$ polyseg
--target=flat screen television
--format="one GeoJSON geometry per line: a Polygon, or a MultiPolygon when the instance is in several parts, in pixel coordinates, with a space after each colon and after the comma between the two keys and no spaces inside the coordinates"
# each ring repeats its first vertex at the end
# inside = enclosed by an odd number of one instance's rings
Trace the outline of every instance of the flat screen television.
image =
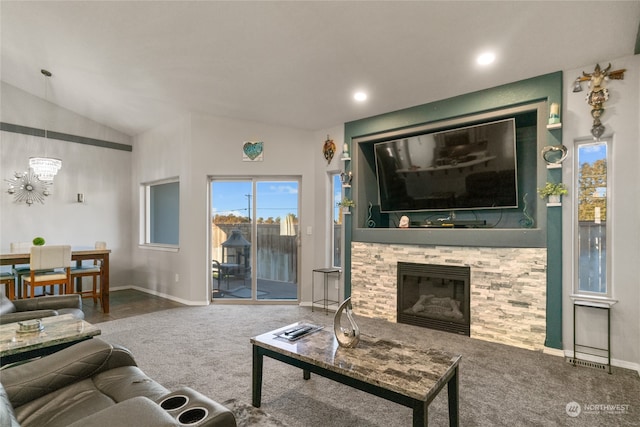
{"type": "Polygon", "coordinates": [[[517,163],[515,129],[515,119],[510,118],[448,130],[416,135],[375,143],[374,147],[379,203],[381,212],[441,211],[518,208],[517,163]]]}

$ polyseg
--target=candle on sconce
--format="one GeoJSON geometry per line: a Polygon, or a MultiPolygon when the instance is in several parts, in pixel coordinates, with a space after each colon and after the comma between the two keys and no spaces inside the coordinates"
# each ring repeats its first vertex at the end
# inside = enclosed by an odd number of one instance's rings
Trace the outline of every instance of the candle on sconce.
{"type": "Polygon", "coordinates": [[[349,153],[348,152],[348,144],[346,143],[344,143],[343,148],[343,153],[344,157],[348,157],[349,153]]]}
{"type": "Polygon", "coordinates": [[[560,123],[559,108],[559,104],[557,103],[552,103],[550,106],[550,110],[549,115],[548,124],[555,124],[560,123]]]}

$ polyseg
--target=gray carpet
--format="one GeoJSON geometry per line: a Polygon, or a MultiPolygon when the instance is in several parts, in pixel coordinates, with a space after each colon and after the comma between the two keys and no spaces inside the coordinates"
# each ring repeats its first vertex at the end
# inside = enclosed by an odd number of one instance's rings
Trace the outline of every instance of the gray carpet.
{"type": "MultiPolygon", "coordinates": [[[[462,426],[638,426],[640,418],[640,378],[635,371],[614,368],[612,376],[600,370],[568,365],[563,358],[418,327],[356,317],[362,333],[382,338],[400,339],[420,347],[441,349],[462,355],[460,370],[460,417],[462,426]],[[573,402],[579,403],[581,412],[575,417],[567,415],[567,406],[573,402]]],[[[132,350],[141,368],[152,377],[170,389],[189,386],[221,402],[233,399],[246,405],[251,401],[251,337],[299,320],[331,326],[332,315],[296,306],[250,305],[219,305],[204,307],[184,307],[98,324],[105,340],[125,346],[132,350]]],[[[291,427],[335,426],[382,427],[411,426],[412,413],[410,409],[314,375],[309,381],[304,381],[300,370],[265,357],[262,410],[291,427]]],[[[448,426],[446,387],[429,406],[429,425],[448,426]]]]}

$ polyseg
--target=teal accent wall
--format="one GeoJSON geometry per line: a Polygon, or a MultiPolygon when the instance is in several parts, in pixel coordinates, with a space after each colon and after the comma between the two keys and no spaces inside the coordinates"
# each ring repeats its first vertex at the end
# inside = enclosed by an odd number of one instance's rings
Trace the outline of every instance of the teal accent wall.
{"type": "MultiPolygon", "coordinates": [[[[400,130],[408,127],[427,124],[542,102],[562,104],[562,71],[552,73],[492,88],[359,120],[346,123],[344,140],[349,146],[349,151],[352,155],[351,168],[357,168],[357,149],[353,145],[353,140],[384,132],[400,130]]],[[[546,215],[545,221],[541,221],[535,230],[469,230],[470,242],[474,242],[473,246],[482,246],[481,242],[489,238],[494,242],[505,242],[503,246],[510,247],[525,232],[535,237],[524,240],[532,242],[530,247],[540,247],[546,244],[548,261],[547,276],[547,337],[545,346],[562,349],[562,257],[561,208],[547,208],[541,205],[537,216],[546,215]]],[[[352,214],[345,219],[345,264],[344,268],[345,296],[351,296],[351,243],[356,235],[358,241],[382,241],[379,236],[393,234],[391,229],[377,235],[375,231],[364,231],[358,227],[359,209],[367,210],[366,206],[357,206],[352,214]]],[[[549,131],[544,127],[543,134],[538,136],[538,153],[544,145],[557,145],[562,143],[562,130],[549,131]]],[[[538,186],[546,181],[548,173],[560,173],[560,169],[547,171],[539,162],[537,168],[537,182],[538,186]]],[[[353,198],[358,189],[359,180],[357,173],[347,196],[353,198]]],[[[538,121],[546,120],[546,111],[543,119],[538,113],[538,121]]],[[[451,241],[452,245],[460,245],[461,241],[451,241]]],[[[446,234],[441,234],[440,239],[447,239],[446,234]]],[[[539,155],[535,160],[544,163],[539,155]]],[[[417,242],[409,240],[405,243],[412,244],[417,242]]],[[[440,245],[447,241],[439,241],[440,245]]]]}

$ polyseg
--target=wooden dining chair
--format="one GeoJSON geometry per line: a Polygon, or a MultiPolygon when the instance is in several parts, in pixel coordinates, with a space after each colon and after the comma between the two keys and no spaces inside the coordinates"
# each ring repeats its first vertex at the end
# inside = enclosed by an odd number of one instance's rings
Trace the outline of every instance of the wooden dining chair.
{"type": "MultiPolygon", "coordinates": [[[[22,293],[22,288],[23,284],[21,280],[22,276],[28,274],[30,269],[28,264],[21,264],[17,265],[12,265],[12,270],[14,274],[17,278],[18,292],[18,297],[20,297],[22,293]]],[[[29,253],[31,246],[33,246],[32,242],[10,242],[10,253],[29,253]]]]}
{"type": "Polygon", "coordinates": [[[71,245],[54,245],[52,246],[35,246],[31,247],[30,256],[30,274],[23,276],[23,294],[25,298],[31,298],[35,297],[35,288],[39,286],[49,286],[58,285],[60,295],[69,292],[71,284],[71,245]],[[29,294],[29,287],[32,289],[29,294]]]}
{"type": "MultiPolygon", "coordinates": [[[[82,263],[80,265],[72,266],[71,271],[70,293],[75,293],[79,294],[83,297],[91,297],[95,305],[100,298],[100,294],[101,290],[98,286],[98,277],[100,280],[100,288],[102,285],[102,275],[103,273],[101,261],[97,260],[93,260],[91,264],[86,265],[82,263]],[[83,290],[82,281],[82,277],[92,277],[92,289],[87,291],[83,290]]],[[[106,242],[99,241],[95,243],[95,249],[106,249],[106,242]]]]}
{"type": "Polygon", "coordinates": [[[0,272],[0,285],[5,285],[5,296],[11,300],[15,300],[15,277],[13,272],[6,272],[2,271],[4,272],[0,272]]]}

